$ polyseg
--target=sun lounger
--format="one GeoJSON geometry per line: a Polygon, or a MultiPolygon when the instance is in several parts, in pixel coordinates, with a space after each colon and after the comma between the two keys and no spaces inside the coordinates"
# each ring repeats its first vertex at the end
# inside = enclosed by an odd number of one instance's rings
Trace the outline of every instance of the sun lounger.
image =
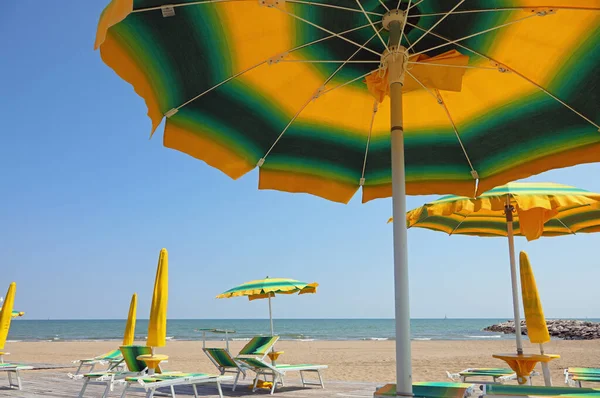
{"type": "Polygon", "coordinates": [[[79,367],[75,373],[75,376],[79,374],[83,367],[90,367],[85,372],[92,373],[96,365],[104,365],[108,364],[107,370],[110,370],[118,366],[123,362],[123,358],[120,350],[118,349],[106,353],[92,358],[84,359],[73,361],[73,363],[78,363],[79,367]]]}
{"type": "Polygon", "coordinates": [[[287,372],[299,372],[303,387],[310,385],[318,385],[324,388],[322,376],[320,371],[327,368],[327,365],[323,365],[303,364],[299,365],[279,364],[274,365],[266,362],[263,358],[248,356],[239,356],[235,358],[256,373],[253,386],[253,392],[256,390],[259,378],[262,375],[266,376],[268,375],[272,376],[273,380],[270,394],[273,394],[278,384],[284,385],[284,377],[287,372]],[[306,381],[304,377],[304,373],[316,373],[318,377],[319,383],[306,381]]]}
{"type": "MultiPolygon", "coordinates": [[[[234,358],[231,354],[228,349],[220,348],[206,348],[203,342],[203,350],[222,375],[226,373],[233,373],[236,375],[232,389],[234,392],[241,373],[245,379],[247,367],[242,363],[234,358]]],[[[244,355],[256,357],[263,359],[269,352],[280,336],[256,336],[249,341],[240,351],[239,355],[244,355]]]]}
{"type": "Polygon", "coordinates": [[[582,382],[593,382],[600,383],[600,368],[591,368],[571,367],[564,370],[565,377],[565,384],[572,386],[578,387],[582,387],[582,382]]]}
{"type": "Polygon", "coordinates": [[[0,372],[6,372],[8,377],[9,384],[9,388],[17,388],[18,390],[22,390],[22,384],[20,374],[19,372],[23,370],[30,370],[34,368],[31,366],[18,364],[4,363],[0,363],[0,372]],[[13,380],[13,377],[16,378],[16,384],[13,380]]]}
{"type": "Polygon", "coordinates": [[[577,398],[593,397],[595,398],[600,397],[600,389],[584,388],[562,387],[530,386],[510,385],[492,384],[483,386],[483,396],[506,397],[562,397],[566,398],[570,397],[577,398]]]}
{"type": "MultiPolygon", "coordinates": [[[[465,398],[470,396],[474,390],[474,384],[466,383],[438,382],[417,382],[413,384],[413,393],[415,397],[440,398],[465,398]]],[[[374,398],[381,398],[396,397],[396,384],[388,384],[380,388],[378,388],[374,394],[374,398]]]]}
{"type": "Polygon", "coordinates": [[[170,387],[172,398],[176,398],[174,388],[176,385],[191,385],[194,393],[194,397],[198,398],[198,394],[196,386],[199,384],[215,383],[220,397],[223,398],[221,382],[233,380],[233,376],[213,375],[202,373],[185,373],[171,372],[167,374],[161,374],[127,377],[124,381],[126,385],[120,398],[126,397],[127,392],[134,390],[142,390],[146,392],[146,398],[152,398],[158,388],[170,387]]]}
{"type": "Polygon", "coordinates": [[[511,368],[468,368],[456,373],[446,372],[448,377],[452,380],[458,382],[467,382],[480,384],[493,383],[503,383],[506,381],[516,379],[516,374],[511,368]]]}
{"type": "MultiPolygon", "coordinates": [[[[137,360],[137,356],[153,353],[150,347],[132,345],[130,346],[124,346],[120,347],[127,370],[123,371],[117,371],[113,370],[109,371],[92,372],[81,375],[68,374],[73,379],[84,378],[84,383],[80,392],[79,397],[83,397],[87,386],[91,384],[107,385],[102,396],[106,397],[114,388],[115,381],[122,380],[129,377],[145,375],[147,371],[147,366],[145,362],[137,360]]],[[[157,372],[161,373],[161,369],[157,369],[157,372]]]]}

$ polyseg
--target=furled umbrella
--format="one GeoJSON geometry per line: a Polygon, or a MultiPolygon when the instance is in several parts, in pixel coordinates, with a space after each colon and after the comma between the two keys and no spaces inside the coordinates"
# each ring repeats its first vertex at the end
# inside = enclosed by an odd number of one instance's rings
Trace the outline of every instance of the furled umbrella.
{"type": "Polygon", "coordinates": [[[271,298],[278,294],[292,294],[296,293],[300,294],[315,293],[318,286],[317,282],[309,283],[303,282],[292,279],[280,278],[267,278],[260,280],[255,280],[244,283],[216,296],[216,298],[226,298],[246,296],[250,301],[258,299],[268,299],[269,309],[270,331],[272,337],[274,334],[273,320],[272,311],[271,298]]]}
{"type": "Polygon", "coordinates": [[[135,335],[136,320],[137,300],[137,295],[135,292],[132,296],[129,309],[128,316],[124,332],[123,345],[131,345],[134,343],[135,335]]]}
{"type": "MultiPolygon", "coordinates": [[[[363,201],[392,196],[394,216],[405,217],[405,194],[456,194],[473,196],[477,185],[482,191],[503,183],[551,169],[600,160],[600,118],[598,84],[600,6],[596,0],[495,0],[483,1],[395,0],[258,0],[183,0],[174,3],[164,0],[113,0],[100,16],[95,45],[104,61],[145,100],[154,131],[166,116],[164,144],[202,160],[235,179],[259,167],[259,188],[310,193],[333,201],[348,202],[361,186],[363,201]]],[[[402,222],[394,226],[397,382],[399,394],[411,395],[410,330],[406,229],[402,222]]]]}
{"type": "Polygon", "coordinates": [[[416,227],[429,229],[453,235],[460,234],[478,236],[502,236],[508,238],[514,318],[515,322],[517,353],[523,353],[522,344],[516,263],[514,249],[514,236],[525,236],[529,241],[545,236],[571,235],[577,233],[600,231],[600,194],[560,184],[544,183],[509,183],[486,192],[475,198],[447,196],[410,211],[406,215],[406,224],[408,228],[416,227]]]}
{"type": "Polygon", "coordinates": [[[5,353],[3,352],[8,335],[11,323],[14,303],[16,292],[16,283],[12,282],[9,286],[6,296],[5,300],[0,311],[0,362],[3,362],[2,358],[5,353]]]}
{"type": "Polygon", "coordinates": [[[137,358],[142,358],[153,372],[157,369],[159,363],[169,358],[165,355],[157,355],[154,351],[154,347],[162,347],[166,345],[167,323],[168,284],[168,254],[167,250],[163,248],[160,252],[154,286],[148,326],[148,335],[146,345],[153,348],[153,354],[147,356],[143,355],[137,358]]]}
{"type": "MultiPolygon", "coordinates": [[[[521,250],[519,260],[519,265],[523,306],[527,329],[527,334],[531,343],[535,344],[539,344],[540,354],[545,355],[543,345],[551,340],[536,283],[532,268],[527,253],[521,250]]],[[[547,386],[551,386],[551,377],[549,368],[547,362],[542,362],[543,373],[545,382],[547,386]]]]}

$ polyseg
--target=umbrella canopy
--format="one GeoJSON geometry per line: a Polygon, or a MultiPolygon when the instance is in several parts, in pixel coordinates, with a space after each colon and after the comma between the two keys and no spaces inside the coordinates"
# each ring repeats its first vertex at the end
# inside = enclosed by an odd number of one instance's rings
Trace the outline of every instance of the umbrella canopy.
{"type": "Polygon", "coordinates": [[[226,298],[246,296],[251,300],[269,298],[269,312],[271,335],[274,334],[271,302],[271,298],[278,294],[292,294],[296,293],[300,294],[315,293],[318,286],[317,282],[309,283],[303,282],[292,279],[280,278],[268,278],[247,282],[228,290],[225,292],[216,296],[216,298],[226,298]]]}
{"type": "MultiPolygon", "coordinates": [[[[344,3],[332,0],[182,0],[174,4],[166,0],[112,0],[100,17],[95,43],[104,61],[146,101],[153,132],[166,116],[164,145],[198,158],[236,179],[258,166],[259,188],[308,193],[345,203],[362,187],[362,201],[392,196],[394,216],[405,217],[405,194],[445,193],[473,196],[476,186],[482,190],[550,169],[600,160],[600,117],[597,66],[600,60],[598,47],[600,16],[589,0],[491,0],[487,1],[357,0],[344,3]]],[[[397,384],[400,394],[411,395],[410,326],[406,226],[401,222],[394,225],[397,384]]]]}
{"type": "Polygon", "coordinates": [[[524,312],[527,328],[527,332],[530,342],[538,344],[543,344],[550,341],[550,337],[545,318],[534,275],[526,252],[520,251],[520,270],[521,288],[524,312]]]}
{"type": "Polygon", "coordinates": [[[11,323],[14,303],[16,292],[16,283],[12,282],[9,286],[4,302],[0,311],[0,350],[4,349],[11,323]]]}
{"type": "Polygon", "coordinates": [[[406,223],[408,228],[414,227],[430,229],[451,234],[462,234],[478,236],[507,236],[509,244],[509,256],[511,267],[511,279],[513,295],[513,306],[517,345],[517,352],[522,353],[518,290],[513,238],[514,234],[526,236],[530,241],[541,236],[552,236],[585,232],[595,232],[600,230],[600,194],[560,184],[544,183],[510,183],[503,186],[497,187],[475,198],[455,196],[447,196],[410,211],[406,215],[406,223]]]}
{"type": "Polygon", "coordinates": [[[161,347],[166,345],[167,321],[168,282],[168,254],[167,250],[163,248],[160,252],[159,257],[154,287],[149,321],[148,330],[148,336],[146,345],[152,347],[161,347]]]}
{"type": "Polygon", "coordinates": [[[135,335],[136,318],[137,300],[137,295],[135,292],[132,296],[129,309],[128,316],[124,333],[123,345],[132,345],[134,341],[135,335]]]}
{"type": "Polygon", "coordinates": [[[12,317],[13,318],[20,317],[24,315],[25,313],[25,312],[14,310],[13,310],[11,315],[12,317]]]}

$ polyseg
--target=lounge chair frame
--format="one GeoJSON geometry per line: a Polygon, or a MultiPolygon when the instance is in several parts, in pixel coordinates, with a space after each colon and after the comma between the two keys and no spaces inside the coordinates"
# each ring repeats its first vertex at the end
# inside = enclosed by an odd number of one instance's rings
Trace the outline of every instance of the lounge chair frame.
{"type": "Polygon", "coordinates": [[[127,381],[126,379],[118,382],[122,383],[126,383],[125,387],[121,395],[121,398],[125,398],[128,392],[136,390],[146,392],[146,398],[153,398],[158,388],[169,387],[172,398],[176,398],[174,387],[178,385],[191,385],[192,387],[195,398],[199,397],[197,389],[197,385],[200,384],[215,383],[220,397],[223,398],[221,383],[223,381],[233,380],[232,376],[213,375],[195,376],[185,376],[152,382],[145,382],[141,379],[134,382],[127,381]],[[139,386],[134,385],[139,383],[139,386]]]}
{"type": "Polygon", "coordinates": [[[9,388],[15,388],[21,391],[22,389],[22,382],[20,374],[20,370],[30,370],[34,367],[25,365],[11,364],[1,363],[4,365],[0,367],[0,371],[7,373],[9,388]],[[12,379],[15,378],[16,382],[12,379]]]}

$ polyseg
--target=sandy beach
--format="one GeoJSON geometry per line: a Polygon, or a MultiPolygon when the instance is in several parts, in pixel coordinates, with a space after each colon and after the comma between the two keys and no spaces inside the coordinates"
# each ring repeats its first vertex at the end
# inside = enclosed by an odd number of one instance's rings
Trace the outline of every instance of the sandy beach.
{"type": "MultiPolygon", "coordinates": [[[[394,341],[318,341],[308,342],[282,341],[277,344],[277,350],[285,352],[280,359],[280,363],[315,363],[330,365],[324,376],[329,380],[387,382],[395,378],[394,341]]],[[[457,371],[471,366],[490,367],[502,367],[504,363],[491,357],[493,353],[514,352],[514,343],[511,339],[499,341],[416,341],[412,343],[414,381],[440,381],[447,380],[446,371],[457,371]]],[[[7,350],[12,354],[6,359],[16,362],[24,362],[68,364],[75,359],[93,356],[114,349],[117,343],[108,341],[97,342],[16,342],[7,344],[7,350]]],[[[600,366],[600,344],[596,341],[571,341],[555,340],[545,345],[546,352],[561,355],[560,359],[553,361],[550,365],[555,385],[561,385],[563,381],[562,370],[569,366],[600,366]]],[[[167,369],[187,371],[213,371],[214,367],[201,350],[202,345],[201,341],[171,341],[157,351],[170,356],[167,369]]],[[[235,353],[241,348],[244,342],[234,340],[231,344],[231,351],[235,353]]],[[[539,352],[537,348],[525,342],[525,351],[531,353],[539,352]]],[[[542,377],[535,377],[535,384],[542,384],[542,377]]],[[[216,346],[222,346],[223,342],[209,342],[216,346]]]]}

